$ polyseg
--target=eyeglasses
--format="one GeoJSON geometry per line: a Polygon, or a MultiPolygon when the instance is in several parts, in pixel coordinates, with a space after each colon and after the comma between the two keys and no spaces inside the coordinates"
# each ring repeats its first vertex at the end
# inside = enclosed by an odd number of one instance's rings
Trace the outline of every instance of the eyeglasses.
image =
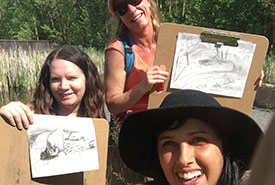
{"type": "Polygon", "coordinates": [[[124,16],[127,12],[128,10],[128,4],[131,4],[129,5],[135,6],[139,5],[142,1],[143,0],[126,0],[116,6],[114,9],[114,10],[118,12],[120,16],[124,16]]]}

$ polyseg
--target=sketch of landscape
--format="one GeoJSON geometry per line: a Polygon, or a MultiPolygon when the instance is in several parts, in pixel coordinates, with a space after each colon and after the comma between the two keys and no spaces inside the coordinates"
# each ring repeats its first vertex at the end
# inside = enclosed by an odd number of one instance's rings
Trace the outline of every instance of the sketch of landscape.
{"type": "Polygon", "coordinates": [[[240,98],[242,97],[255,49],[256,45],[250,42],[238,40],[239,47],[236,47],[223,45],[219,45],[212,43],[201,42],[200,35],[195,34],[179,33],[178,36],[175,53],[171,77],[170,88],[179,89],[193,89],[203,91],[207,93],[240,98]]]}
{"type": "Polygon", "coordinates": [[[73,173],[91,170],[99,169],[98,155],[96,143],[96,139],[94,127],[92,119],[88,118],[72,117],[58,116],[42,115],[34,114],[34,123],[28,128],[28,135],[30,155],[30,159],[32,176],[34,178],[73,173]]]}

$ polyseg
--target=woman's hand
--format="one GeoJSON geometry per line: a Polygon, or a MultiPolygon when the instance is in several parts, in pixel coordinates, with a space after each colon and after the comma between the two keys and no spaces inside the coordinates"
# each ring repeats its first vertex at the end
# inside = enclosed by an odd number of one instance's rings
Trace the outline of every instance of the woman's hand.
{"type": "Polygon", "coordinates": [[[28,106],[24,104],[19,101],[15,102],[11,102],[8,104],[0,108],[0,116],[2,116],[4,120],[8,122],[10,125],[15,126],[20,130],[24,129],[28,129],[29,125],[33,123],[33,112],[28,106]]]}
{"type": "MultiPolygon", "coordinates": [[[[160,85],[165,83],[166,79],[167,79],[169,74],[166,70],[166,66],[162,65],[158,66],[149,67],[144,78],[142,82],[145,92],[153,90],[155,90],[156,85],[160,85]]],[[[156,89],[159,91],[161,91],[161,89],[156,89]]]]}
{"type": "Polygon", "coordinates": [[[257,86],[260,87],[262,86],[262,82],[264,77],[264,72],[262,69],[259,79],[258,77],[258,82],[257,86]]]}

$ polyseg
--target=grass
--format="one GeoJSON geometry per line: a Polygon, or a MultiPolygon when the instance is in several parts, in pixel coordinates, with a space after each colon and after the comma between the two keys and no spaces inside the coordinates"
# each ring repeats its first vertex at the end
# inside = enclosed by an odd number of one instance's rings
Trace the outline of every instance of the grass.
{"type": "Polygon", "coordinates": [[[36,85],[41,67],[42,63],[48,54],[47,50],[43,52],[33,51],[29,51],[29,52],[19,49],[15,51],[15,50],[4,51],[2,48],[0,51],[0,69],[1,67],[0,76],[0,105],[5,104],[13,100],[20,100],[26,103],[30,101],[36,85]]]}
{"type": "Polygon", "coordinates": [[[93,48],[83,48],[83,49],[90,57],[97,67],[100,74],[102,78],[103,81],[104,67],[104,51],[97,50],[93,48]]]}

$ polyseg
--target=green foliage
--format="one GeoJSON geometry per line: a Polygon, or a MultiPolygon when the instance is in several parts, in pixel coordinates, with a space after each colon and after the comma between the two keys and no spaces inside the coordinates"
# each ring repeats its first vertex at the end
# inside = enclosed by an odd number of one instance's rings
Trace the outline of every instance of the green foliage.
{"type": "Polygon", "coordinates": [[[49,40],[55,45],[66,43],[68,44],[81,45],[85,47],[89,46],[93,46],[97,48],[104,48],[106,44],[106,39],[110,36],[111,32],[108,32],[109,25],[106,24],[110,16],[107,8],[107,0],[92,0],[94,1],[86,0],[26,0],[22,1],[18,0],[1,0],[0,5],[0,22],[1,26],[0,35],[0,39],[36,40],[49,40]]]}
{"type": "MultiPolygon", "coordinates": [[[[113,33],[112,26],[111,15],[108,11],[107,4],[107,0],[23,0],[0,0],[0,39],[38,40],[48,40],[57,45],[63,43],[68,43],[85,47],[94,47],[98,49],[103,49],[108,42],[110,37],[113,33]]],[[[275,21],[275,5],[274,0],[214,0],[156,0],[161,11],[163,22],[168,22],[228,30],[257,34],[264,35],[269,39],[271,45],[274,45],[274,32],[273,25],[275,21]]]]}
{"type": "Polygon", "coordinates": [[[263,80],[264,83],[274,84],[275,86],[275,53],[271,51],[270,51],[267,56],[265,62],[263,69],[265,74],[265,76],[263,80]]]}
{"type": "Polygon", "coordinates": [[[184,24],[211,28],[222,29],[234,31],[241,32],[264,35],[269,39],[270,43],[274,45],[274,40],[273,36],[275,31],[272,27],[275,21],[275,4],[273,0],[249,0],[251,1],[243,0],[191,0],[162,0],[157,2],[159,2],[159,6],[161,10],[163,22],[171,22],[180,24],[184,24]]]}
{"type": "Polygon", "coordinates": [[[36,20],[37,20],[35,16],[33,7],[31,3],[31,0],[21,1],[6,1],[4,0],[2,9],[3,8],[5,12],[3,16],[2,22],[4,26],[6,33],[5,35],[8,35],[9,39],[31,40],[36,38],[35,33],[36,24],[36,20]]]}

